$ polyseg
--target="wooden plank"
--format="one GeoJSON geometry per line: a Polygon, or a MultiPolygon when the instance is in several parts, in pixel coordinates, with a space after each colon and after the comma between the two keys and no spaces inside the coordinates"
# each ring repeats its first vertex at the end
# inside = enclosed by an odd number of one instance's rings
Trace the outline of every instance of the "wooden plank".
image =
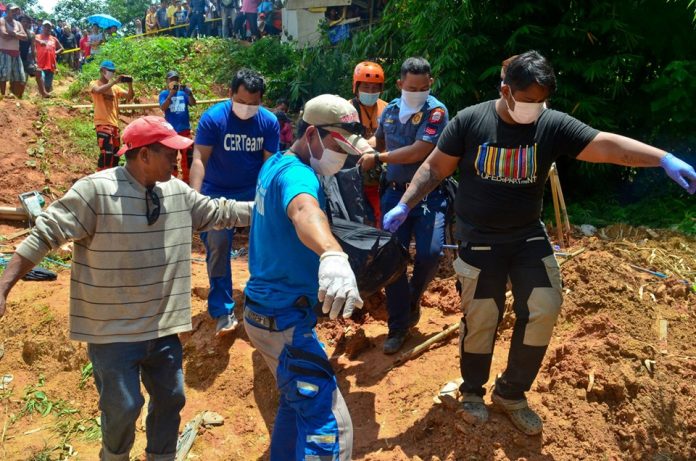
{"type": "Polygon", "coordinates": [[[5,236],[0,236],[0,239],[4,241],[10,241],[16,238],[27,234],[31,232],[32,228],[28,228],[13,233],[5,236]]]}
{"type": "Polygon", "coordinates": [[[321,8],[337,6],[346,6],[352,4],[352,0],[287,0],[285,8],[289,10],[294,10],[314,8],[321,8]]]}

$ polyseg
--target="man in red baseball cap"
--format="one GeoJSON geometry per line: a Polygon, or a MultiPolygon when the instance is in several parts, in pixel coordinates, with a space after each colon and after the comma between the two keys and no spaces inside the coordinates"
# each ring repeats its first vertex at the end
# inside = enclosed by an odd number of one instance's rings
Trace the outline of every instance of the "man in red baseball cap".
{"type": "Polygon", "coordinates": [[[75,340],[86,342],[100,399],[102,439],[101,460],[127,460],[134,441],[135,424],[144,401],[140,391],[140,379],[151,396],[146,426],[148,459],[174,461],[181,410],[185,403],[182,364],[182,348],[177,334],[191,330],[191,232],[249,226],[253,203],[208,198],[170,175],[179,150],[189,147],[193,140],[180,136],[162,117],[148,116],[134,121],[124,131],[122,152],[127,157],[126,165],[101,171],[77,181],[65,195],[50,206],[37,219],[31,234],[19,247],[0,279],[0,317],[5,314],[7,296],[12,286],[50,251],[69,241],[75,241],[71,279],[70,308],[70,337],[75,340]]]}

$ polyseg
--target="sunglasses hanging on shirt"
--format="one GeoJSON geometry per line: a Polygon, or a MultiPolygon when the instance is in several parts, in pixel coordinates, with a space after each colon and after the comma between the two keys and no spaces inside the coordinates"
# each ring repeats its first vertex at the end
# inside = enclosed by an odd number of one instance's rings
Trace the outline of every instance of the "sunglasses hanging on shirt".
{"type": "Polygon", "coordinates": [[[154,193],[154,185],[146,189],[145,199],[146,201],[146,214],[148,225],[153,225],[158,219],[160,215],[160,201],[159,197],[155,191],[154,193]],[[153,206],[152,210],[150,210],[150,202],[152,202],[153,206]]]}

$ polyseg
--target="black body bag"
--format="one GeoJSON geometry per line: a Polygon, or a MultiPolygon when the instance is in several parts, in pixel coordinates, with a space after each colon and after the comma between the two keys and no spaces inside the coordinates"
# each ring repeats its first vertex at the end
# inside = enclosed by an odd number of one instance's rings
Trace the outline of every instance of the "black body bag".
{"type": "Polygon", "coordinates": [[[405,271],[409,258],[408,252],[391,233],[367,225],[333,217],[331,221],[331,230],[342,247],[344,252],[348,254],[350,264],[356,277],[361,297],[367,298],[385,286],[391,284],[405,271]]]}

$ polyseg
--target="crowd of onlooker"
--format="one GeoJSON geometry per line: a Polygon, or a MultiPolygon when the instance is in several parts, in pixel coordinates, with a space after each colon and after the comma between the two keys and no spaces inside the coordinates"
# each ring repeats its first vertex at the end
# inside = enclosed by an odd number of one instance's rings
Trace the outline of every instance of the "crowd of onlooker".
{"type": "Polygon", "coordinates": [[[144,20],[135,19],[136,34],[144,33],[148,34],[163,33],[179,37],[218,36],[225,38],[232,37],[244,40],[253,40],[264,35],[278,35],[281,31],[281,11],[282,5],[280,1],[240,0],[164,0],[158,5],[152,5],[148,8],[144,20]]]}

